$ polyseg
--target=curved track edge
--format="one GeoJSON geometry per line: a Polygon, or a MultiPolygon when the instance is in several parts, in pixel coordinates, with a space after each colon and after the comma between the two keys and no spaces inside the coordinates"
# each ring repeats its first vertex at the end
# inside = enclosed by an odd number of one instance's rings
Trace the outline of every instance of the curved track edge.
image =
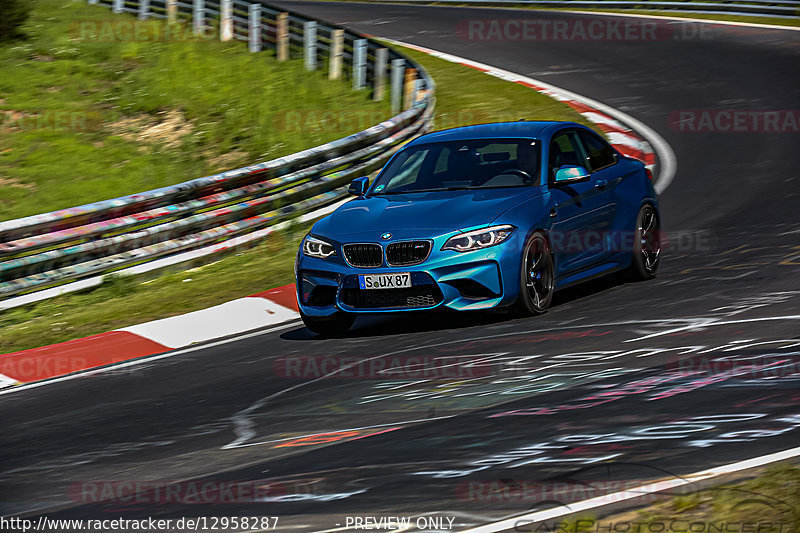
{"type": "MultiPolygon", "coordinates": [[[[295,322],[299,319],[293,283],[198,311],[145,323],[66,342],[0,355],[0,395],[14,392],[34,385],[38,386],[116,367],[125,362],[141,362],[179,353],[174,351],[225,339],[235,340],[243,335],[252,336],[261,330],[295,322]]],[[[667,142],[648,126],[620,110],[587,97],[526,76],[464,58],[399,41],[383,38],[387,42],[422,52],[441,59],[481,71],[489,75],[528,87],[570,106],[605,133],[612,145],[625,155],[642,160],[655,174],[655,189],[661,194],[671,183],[677,168],[674,152],[667,142]]],[[[75,291],[87,288],[76,286],[75,291]]]]}

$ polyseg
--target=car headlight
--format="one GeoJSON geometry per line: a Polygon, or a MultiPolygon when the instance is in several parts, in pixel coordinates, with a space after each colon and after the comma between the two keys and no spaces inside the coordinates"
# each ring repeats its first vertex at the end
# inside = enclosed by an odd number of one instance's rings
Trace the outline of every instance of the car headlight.
{"type": "Polygon", "coordinates": [[[313,237],[309,235],[304,238],[302,245],[302,250],[304,255],[311,257],[325,259],[336,254],[335,247],[326,241],[313,237]]]}
{"type": "Polygon", "coordinates": [[[451,237],[443,246],[441,250],[453,250],[459,252],[464,252],[477,250],[497,245],[507,240],[517,227],[510,225],[501,225],[468,232],[451,237]]]}

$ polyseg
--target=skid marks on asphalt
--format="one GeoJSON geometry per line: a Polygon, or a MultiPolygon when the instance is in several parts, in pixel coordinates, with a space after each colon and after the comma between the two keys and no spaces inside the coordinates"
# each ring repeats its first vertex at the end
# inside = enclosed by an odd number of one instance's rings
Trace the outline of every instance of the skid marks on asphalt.
{"type": "MultiPolygon", "coordinates": [[[[800,369],[800,339],[796,335],[800,314],[745,318],[735,308],[719,308],[715,316],[560,326],[521,332],[505,332],[458,342],[434,342],[367,358],[351,358],[326,365],[326,356],[318,356],[312,366],[297,366],[311,373],[305,376],[297,375],[286,392],[257,402],[238,414],[237,439],[226,445],[226,449],[264,444],[274,447],[286,437],[287,423],[293,435],[316,435],[378,425],[410,425],[441,417],[449,417],[516,401],[526,401],[544,413],[552,406],[535,401],[549,393],[572,391],[578,404],[597,406],[626,398],[633,391],[650,401],[678,396],[690,397],[700,389],[717,389],[738,386],[768,390],[778,384],[797,383],[800,369]],[[456,377],[442,376],[440,362],[463,367],[456,377]],[[385,357],[389,363],[376,373],[370,362],[385,357]],[[429,378],[419,365],[431,365],[429,378]],[[767,325],[775,336],[761,334],[767,325]],[[336,369],[320,376],[321,368],[336,369]],[[273,432],[278,425],[284,433],[273,432]]],[[[799,296],[789,290],[781,302],[787,302],[799,296]]]]}

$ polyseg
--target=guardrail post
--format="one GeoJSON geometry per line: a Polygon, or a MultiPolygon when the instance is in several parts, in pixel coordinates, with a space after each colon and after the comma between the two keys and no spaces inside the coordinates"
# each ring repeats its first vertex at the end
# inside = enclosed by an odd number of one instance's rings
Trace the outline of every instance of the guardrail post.
{"type": "Polygon", "coordinates": [[[201,35],[204,33],[205,21],[205,11],[204,0],[194,0],[193,9],[193,29],[194,35],[201,35]]]}
{"type": "Polygon", "coordinates": [[[249,22],[248,27],[249,47],[249,51],[253,53],[261,51],[262,46],[261,33],[261,8],[260,4],[249,4],[249,22]]]}
{"type": "Polygon", "coordinates": [[[278,61],[284,61],[289,59],[289,43],[288,20],[288,12],[282,12],[277,15],[276,33],[277,47],[277,57],[278,61]]]}
{"type": "MultiPolygon", "coordinates": [[[[53,241],[36,239],[26,246],[23,259],[13,260],[0,280],[0,298],[45,288],[55,284],[124,269],[150,258],[169,257],[182,262],[175,254],[183,250],[181,242],[173,238],[175,229],[191,234],[198,246],[206,247],[217,240],[260,228],[261,222],[250,223],[254,210],[244,203],[232,210],[231,215],[212,227],[224,230],[212,235],[207,231],[211,217],[206,211],[231,203],[231,198],[196,202],[176,214],[170,214],[159,229],[146,236],[137,231],[136,215],[118,229],[119,238],[102,240],[96,247],[73,246],[84,232],[64,232],[53,241]],[[246,221],[231,231],[225,223],[246,221]],[[128,250],[137,250],[132,254],[120,254],[128,250]]],[[[321,69],[320,58],[328,54],[318,34],[331,35],[330,74],[332,79],[349,77],[343,70],[352,67],[356,89],[373,83],[375,101],[382,99],[391,82],[391,99],[394,115],[405,104],[419,114],[422,105],[434,102],[435,86],[423,68],[412,60],[341,29],[334,29],[282,12],[278,17],[281,41],[279,51],[283,59],[289,59],[290,43],[299,42],[297,30],[303,21],[303,42],[307,65],[321,69]],[[353,44],[353,63],[344,48],[353,44]],[[391,60],[391,75],[387,64],[391,60]]],[[[390,122],[373,126],[358,134],[362,141],[343,147],[343,139],[326,144],[318,149],[287,157],[278,164],[266,164],[240,169],[224,176],[225,181],[259,169],[271,168],[277,173],[297,170],[298,177],[286,183],[289,188],[276,195],[275,204],[289,207],[280,211],[280,217],[289,217],[323,205],[343,196],[343,191],[320,192],[327,187],[309,188],[303,198],[293,199],[309,174],[321,175],[326,183],[338,183],[341,168],[319,163],[318,153],[335,153],[361,163],[367,169],[375,169],[394,150],[380,139],[402,142],[432,126],[429,108],[421,128],[408,127],[398,131],[401,125],[390,122]],[[379,152],[360,148],[368,141],[373,146],[381,147],[379,152]]],[[[220,6],[221,21],[228,18],[233,21],[233,39],[238,38],[240,25],[248,24],[248,49],[253,52],[272,47],[275,10],[261,5],[259,0],[101,0],[104,7],[150,20],[161,16],[161,5],[166,11],[168,21],[197,34],[197,39],[216,38],[208,32],[216,23],[216,6],[220,6]],[[244,6],[248,6],[247,19],[242,19],[244,6]]],[[[59,232],[66,228],[82,228],[97,218],[105,220],[110,216],[135,215],[157,198],[160,205],[197,198],[209,183],[218,183],[219,174],[172,186],[151,194],[147,192],[122,199],[99,202],[79,218],[53,213],[40,215],[29,222],[0,223],[0,233],[17,240],[30,233],[59,232]]],[[[254,242],[262,236],[255,232],[246,235],[245,241],[254,242]]],[[[346,174],[369,171],[352,168],[346,174]]],[[[170,32],[181,29],[170,25],[165,31],[170,32]]],[[[92,5],[100,4],[100,0],[85,0],[92,5]]],[[[220,39],[225,28],[220,24],[220,39]]],[[[108,231],[99,227],[90,231],[108,231]]],[[[263,210],[273,208],[264,203],[263,210]]],[[[15,301],[10,307],[21,305],[15,301]]]]}
{"type": "Polygon", "coordinates": [[[329,79],[333,80],[341,78],[343,50],[344,34],[344,29],[336,29],[331,32],[331,38],[329,64],[329,79]]]}
{"type": "Polygon", "coordinates": [[[366,67],[367,45],[367,39],[358,39],[353,42],[353,89],[358,90],[364,88],[366,84],[366,67]]]}
{"type": "Polygon", "coordinates": [[[232,0],[221,0],[220,7],[220,41],[230,41],[234,38],[233,23],[232,0]]]}
{"type": "Polygon", "coordinates": [[[388,50],[385,48],[380,48],[376,50],[376,58],[374,68],[374,75],[373,98],[374,101],[381,101],[383,97],[386,74],[387,61],[388,57],[388,50]]]}
{"type": "Polygon", "coordinates": [[[303,24],[304,34],[304,48],[305,68],[308,70],[316,70],[317,66],[317,21],[308,21],[303,24]]]}
{"type": "Polygon", "coordinates": [[[405,69],[404,94],[404,98],[403,109],[406,110],[414,106],[414,91],[416,84],[416,69],[412,68],[405,69]]]}
{"type": "Polygon", "coordinates": [[[414,83],[413,94],[412,105],[414,105],[423,98],[423,86],[424,82],[421,78],[417,78],[414,83]]]}
{"type": "Polygon", "coordinates": [[[394,114],[400,111],[403,84],[403,80],[405,60],[401,58],[392,60],[391,65],[391,112],[394,114]]]}
{"type": "Polygon", "coordinates": [[[177,0],[166,0],[166,6],[167,18],[168,24],[173,24],[177,22],[177,17],[178,11],[177,0]]]}

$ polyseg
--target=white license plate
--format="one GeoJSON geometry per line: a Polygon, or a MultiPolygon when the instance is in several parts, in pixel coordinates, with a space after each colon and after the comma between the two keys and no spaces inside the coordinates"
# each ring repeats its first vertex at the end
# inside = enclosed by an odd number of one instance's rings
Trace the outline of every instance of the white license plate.
{"type": "Polygon", "coordinates": [[[400,273],[382,274],[363,274],[358,276],[360,289],[382,289],[407,288],[412,286],[410,273],[405,272],[400,273]]]}

